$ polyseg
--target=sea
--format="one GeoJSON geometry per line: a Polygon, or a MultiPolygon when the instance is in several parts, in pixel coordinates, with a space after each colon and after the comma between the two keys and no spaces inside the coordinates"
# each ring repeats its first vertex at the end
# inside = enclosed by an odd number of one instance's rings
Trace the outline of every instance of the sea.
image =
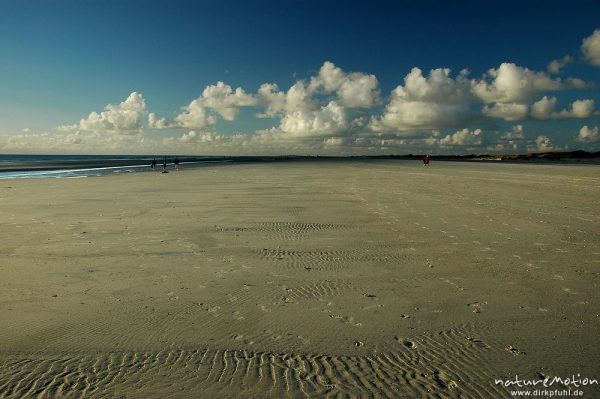
{"type": "MultiPolygon", "coordinates": [[[[81,178],[128,173],[154,173],[163,171],[163,161],[167,162],[167,171],[174,171],[174,164],[175,156],[127,155],[40,155],[0,154],[0,179],[63,178],[81,178]],[[152,170],[149,164],[156,159],[156,169],[152,170]]],[[[227,157],[211,156],[179,156],[181,170],[206,166],[213,166],[243,161],[245,159],[227,157]]]]}

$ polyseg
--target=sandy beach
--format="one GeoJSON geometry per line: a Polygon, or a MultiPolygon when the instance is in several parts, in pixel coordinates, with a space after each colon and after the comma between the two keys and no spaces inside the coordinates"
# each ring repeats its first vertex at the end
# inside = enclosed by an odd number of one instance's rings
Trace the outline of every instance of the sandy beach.
{"type": "MultiPolygon", "coordinates": [[[[231,165],[167,173],[144,173],[75,179],[0,180],[1,229],[0,252],[0,398],[250,398],[359,397],[510,398],[512,389],[494,381],[579,376],[600,380],[600,302],[600,171],[599,166],[437,162],[426,168],[416,161],[334,161],[231,165]]],[[[599,384],[579,387],[587,398],[600,397],[599,384]]]]}

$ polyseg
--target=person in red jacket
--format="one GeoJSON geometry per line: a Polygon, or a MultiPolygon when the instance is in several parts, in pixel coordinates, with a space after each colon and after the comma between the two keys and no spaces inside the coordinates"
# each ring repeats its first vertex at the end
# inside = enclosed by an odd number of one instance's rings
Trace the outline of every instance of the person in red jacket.
{"type": "Polygon", "coordinates": [[[423,157],[423,162],[424,166],[429,166],[429,155],[427,154],[426,153],[423,157]]]}

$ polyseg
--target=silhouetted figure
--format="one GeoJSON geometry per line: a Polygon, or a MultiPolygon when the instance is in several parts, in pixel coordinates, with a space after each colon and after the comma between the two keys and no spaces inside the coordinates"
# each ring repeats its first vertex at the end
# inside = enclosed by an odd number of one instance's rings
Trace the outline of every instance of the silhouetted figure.
{"type": "Polygon", "coordinates": [[[152,170],[155,170],[156,169],[156,165],[157,165],[156,159],[154,159],[151,161],[151,165],[150,165],[152,170]]]}
{"type": "Polygon", "coordinates": [[[163,172],[161,173],[168,173],[167,168],[167,162],[166,155],[163,162],[163,172]]]}
{"type": "Polygon", "coordinates": [[[178,157],[176,157],[174,161],[176,171],[179,171],[179,165],[180,161],[178,157]]]}
{"type": "Polygon", "coordinates": [[[423,162],[424,166],[429,166],[429,155],[427,154],[426,153],[423,157],[423,162]]]}

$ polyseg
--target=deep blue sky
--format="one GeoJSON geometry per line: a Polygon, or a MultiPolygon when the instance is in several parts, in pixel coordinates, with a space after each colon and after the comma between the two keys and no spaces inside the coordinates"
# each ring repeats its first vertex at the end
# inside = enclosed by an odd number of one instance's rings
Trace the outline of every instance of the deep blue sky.
{"type": "MultiPolygon", "coordinates": [[[[380,1],[359,2],[335,1],[186,1],[163,2],[143,1],[41,1],[3,0],[0,4],[0,133],[13,134],[24,128],[49,131],[62,124],[75,123],[93,111],[102,111],[107,104],[120,102],[134,91],[142,93],[149,111],[162,116],[174,116],[180,108],[199,96],[205,86],[221,81],[254,94],[262,83],[275,82],[285,91],[297,80],[316,75],[323,62],[329,60],[346,71],[358,71],[377,76],[383,97],[388,96],[415,65],[426,73],[433,68],[451,68],[454,74],[466,67],[474,78],[504,62],[512,62],[535,71],[543,71],[551,60],[570,54],[577,58],[565,75],[597,82],[600,68],[587,65],[582,61],[579,48],[583,39],[600,27],[600,1],[590,1],[416,2],[380,1]]],[[[270,127],[274,123],[255,119],[243,112],[241,117],[227,126],[220,125],[223,132],[270,127]]],[[[580,98],[598,98],[596,88],[562,93],[561,100],[570,101],[580,98]]]]}

